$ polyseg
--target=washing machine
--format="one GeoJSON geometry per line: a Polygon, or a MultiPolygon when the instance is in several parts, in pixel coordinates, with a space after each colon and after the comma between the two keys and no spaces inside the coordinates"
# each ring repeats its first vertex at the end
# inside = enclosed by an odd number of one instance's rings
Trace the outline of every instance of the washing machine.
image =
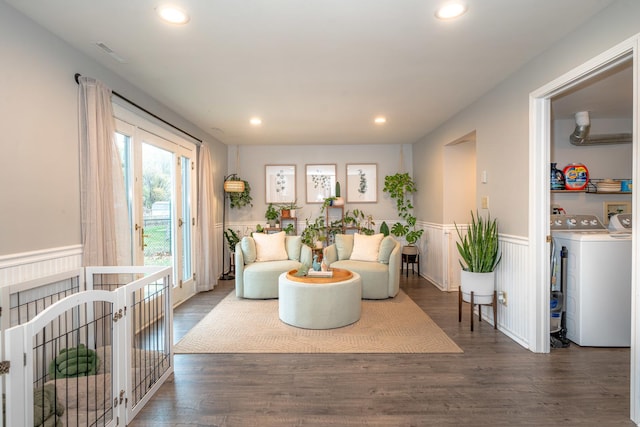
{"type": "Polygon", "coordinates": [[[631,289],[632,251],[630,227],[624,232],[617,230],[610,232],[595,215],[551,215],[551,231],[554,242],[555,255],[559,261],[561,247],[566,247],[568,252],[565,290],[566,294],[566,338],[581,346],[608,347],[629,347],[631,338],[631,289]]]}

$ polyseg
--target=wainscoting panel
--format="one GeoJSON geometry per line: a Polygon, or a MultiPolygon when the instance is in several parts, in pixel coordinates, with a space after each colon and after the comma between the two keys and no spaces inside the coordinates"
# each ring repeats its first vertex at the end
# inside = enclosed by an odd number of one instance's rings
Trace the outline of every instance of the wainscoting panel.
{"type": "Polygon", "coordinates": [[[65,247],[55,248],[23,253],[0,256],[0,286],[12,285],[18,283],[78,268],[82,266],[82,245],[74,245],[65,247]]]}
{"type": "MultiPolygon", "coordinates": [[[[527,333],[528,329],[527,321],[531,304],[527,299],[527,291],[524,287],[528,273],[527,257],[528,249],[528,239],[516,236],[500,235],[500,250],[502,254],[502,259],[496,271],[496,290],[505,292],[507,297],[507,305],[498,305],[498,327],[501,331],[524,347],[528,347],[527,333]]],[[[460,284],[460,270],[459,257],[456,244],[458,237],[454,224],[444,225],[423,222],[419,224],[425,231],[420,242],[421,258],[421,274],[436,286],[443,291],[457,292],[460,284]]],[[[483,317],[493,323],[493,315],[490,307],[483,307],[483,317]]]]}
{"type": "Polygon", "coordinates": [[[528,349],[528,340],[527,336],[529,313],[533,303],[528,300],[526,285],[529,272],[528,263],[528,239],[516,236],[500,235],[500,248],[502,255],[502,259],[496,271],[496,290],[506,292],[506,305],[498,304],[498,325],[500,330],[528,349]]]}

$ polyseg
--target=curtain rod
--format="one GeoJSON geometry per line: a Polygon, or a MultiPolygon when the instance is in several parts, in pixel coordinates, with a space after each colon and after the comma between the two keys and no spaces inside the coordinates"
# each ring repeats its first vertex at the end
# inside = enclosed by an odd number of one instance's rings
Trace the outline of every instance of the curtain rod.
{"type": "MultiPolygon", "coordinates": [[[[153,113],[127,98],[117,92],[112,90],[112,94],[118,97],[151,116],[165,124],[175,129],[197,141],[200,143],[204,142],[201,139],[197,138],[188,132],[180,128],[165,120],[153,113]]],[[[81,77],[81,73],[76,73],[74,76],[75,81],[79,84],[79,77],[81,77]]]]}

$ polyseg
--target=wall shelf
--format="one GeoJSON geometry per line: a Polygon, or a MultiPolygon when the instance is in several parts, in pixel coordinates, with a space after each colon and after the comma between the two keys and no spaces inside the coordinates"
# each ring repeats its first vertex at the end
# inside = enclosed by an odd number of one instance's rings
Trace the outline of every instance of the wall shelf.
{"type": "MultiPolygon", "coordinates": [[[[592,194],[606,195],[617,194],[624,194],[629,195],[633,193],[630,191],[598,191],[597,184],[603,182],[603,179],[590,179],[588,184],[585,189],[577,190],[550,190],[550,193],[559,194],[583,193],[592,194]]],[[[622,181],[622,179],[617,179],[614,181],[622,181]]]]}

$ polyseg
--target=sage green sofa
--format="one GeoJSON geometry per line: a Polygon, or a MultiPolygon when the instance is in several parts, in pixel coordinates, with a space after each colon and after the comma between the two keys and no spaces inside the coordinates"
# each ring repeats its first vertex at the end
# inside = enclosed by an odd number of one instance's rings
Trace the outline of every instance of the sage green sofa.
{"type": "Polygon", "coordinates": [[[401,261],[401,244],[390,236],[377,235],[373,236],[336,234],[334,245],[327,246],[324,251],[324,258],[331,268],[341,268],[356,272],[361,276],[362,284],[362,299],[384,299],[396,296],[399,291],[399,285],[401,261]]]}
{"type": "Polygon", "coordinates": [[[235,281],[236,293],[238,297],[250,299],[265,299],[278,298],[278,277],[284,272],[300,268],[303,264],[312,265],[312,249],[302,243],[301,236],[286,236],[283,232],[272,234],[253,233],[253,237],[245,236],[235,247],[235,259],[236,277],[235,281]]]}

